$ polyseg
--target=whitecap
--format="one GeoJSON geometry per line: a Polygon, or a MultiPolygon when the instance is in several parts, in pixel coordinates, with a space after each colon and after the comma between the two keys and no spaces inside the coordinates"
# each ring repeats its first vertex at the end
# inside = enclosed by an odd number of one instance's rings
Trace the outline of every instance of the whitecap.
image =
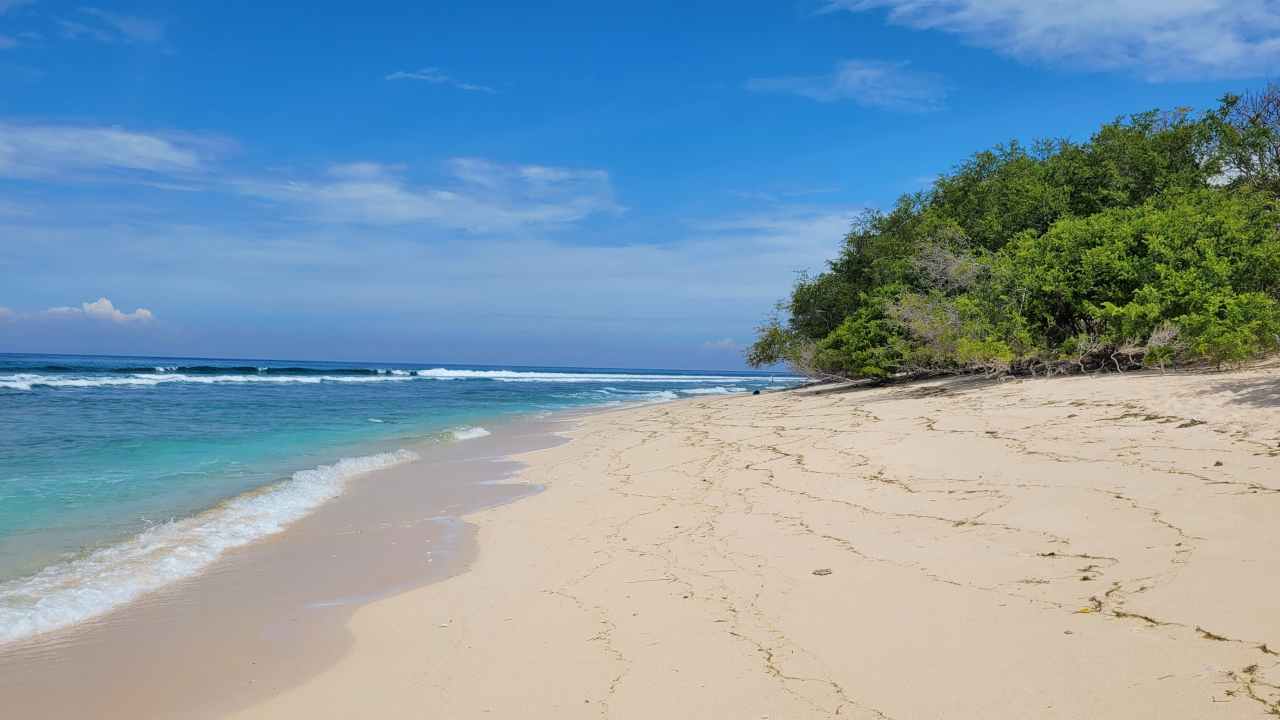
{"type": "Polygon", "coordinates": [[[409,375],[374,375],[352,376],[330,375],[192,375],[177,373],[137,374],[125,376],[102,376],[84,377],[26,374],[0,376],[0,388],[29,391],[36,387],[61,388],[128,387],[148,387],[170,383],[216,384],[287,384],[352,383],[393,382],[412,381],[413,377],[409,375]]]}
{"type": "Polygon", "coordinates": [[[479,438],[491,435],[490,431],[482,427],[467,427],[452,431],[453,438],[458,441],[462,441],[479,438]]]}
{"type": "Polygon", "coordinates": [[[746,392],[747,388],[733,387],[715,386],[717,387],[684,389],[679,392],[689,395],[719,395],[732,394],[746,392]]]}
{"type": "Polygon", "coordinates": [[[791,381],[800,379],[791,377],[656,374],[592,372],[566,372],[499,370],[477,370],[434,368],[415,371],[418,377],[437,379],[485,379],[503,382],[553,382],[574,383],[593,382],[627,383],[634,382],[657,383],[702,383],[720,381],[791,381]]]}

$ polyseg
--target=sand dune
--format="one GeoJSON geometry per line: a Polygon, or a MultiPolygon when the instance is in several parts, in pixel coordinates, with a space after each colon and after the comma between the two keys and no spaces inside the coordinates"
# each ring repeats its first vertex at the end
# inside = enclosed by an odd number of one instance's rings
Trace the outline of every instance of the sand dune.
{"type": "Polygon", "coordinates": [[[547,485],[546,493],[470,517],[480,528],[480,556],[466,574],[361,608],[351,620],[354,650],[331,669],[241,714],[253,718],[418,717],[461,718],[1259,718],[1280,712],[1280,373],[1275,367],[1230,373],[1111,376],[999,382],[966,379],[821,395],[800,392],[690,400],[587,417],[564,446],[528,454],[523,479],[547,485]]]}

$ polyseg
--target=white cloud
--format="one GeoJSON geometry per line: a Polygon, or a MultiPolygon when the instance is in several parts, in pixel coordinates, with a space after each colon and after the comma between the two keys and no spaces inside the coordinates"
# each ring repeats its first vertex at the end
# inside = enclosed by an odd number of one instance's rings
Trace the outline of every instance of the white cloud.
{"type": "Polygon", "coordinates": [[[97,18],[126,39],[134,42],[155,43],[161,41],[164,36],[164,24],[156,20],[114,13],[95,8],[82,8],[83,12],[97,18]]]}
{"type": "Polygon", "coordinates": [[[921,111],[935,109],[941,105],[946,93],[941,78],[935,74],[911,70],[907,62],[890,62],[874,60],[848,60],[837,64],[832,73],[822,75],[758,78],[748,81],[747,89],[758,92],[772,92],[793,94],[822,102],[851,101],[864,106],[896,110],[921,111]]]}
{"type": "Polygon", "coordinates": [[[354,179],[379,179],[385,177],[391,172],[397,172],[403,170],[403,166],[383,164],[372,162],[335,163],[329,167],[329,174],[335,177],[354,179]]]}
{"type": "Polygon", "coordinates": [[[919,29],[937,30],[957,34],[967,41],[1021,59],[1051,63],[1072,68],[1132,71],[1153,80],[1205,77],[1244,77],[1271,74],[1280,63],[1280,2],[1273,0],[1000,0],[831,0],[826,9],[859,12],[885,9],[891,22],[919,29]]]}
{"type": "Polygon", "coordinates": [[[445,228],[478,232],[509,231],[520,227],[561,225],[580,221],[594,214],[621,211],[614,198],[608,173],[600,170],[584,170],[531,165],[506,165],[475,158],[458,158],[448,162],[449,179],[438,186],[416,185],[403,178],[403,168],[366,162],[334,165],[322,176],[301,181],[243,180],[235,183],[242,193],[303,208],[308,218],[324,222],[381,225],[427,224],[445,228]]]}
{"type": "Polygon", "coordinates": [[[4,322],[13,320],[16,316],[14,312],[10,309],[4,306],[0,306],[0,322],[4,322]]]}
{"type": "Polygon", "coordinates": [[[44,315],[56,317],[81,317],[96,320],[117,323],[146,323],[154,320],[154,314],[147,308],[137,308],[133,313],[125,313],[115,307],[107,297],[101,297],[96,301],[83,303],[78,307],[65,306],[50,308],[44,311],[44,315]]]}
{"type": "MultiPolygon", "coordinates": [[[[328,227],[305,223],[230,228],[160,224],[65,227],[21,226],[22,246],[0,249],[0,264],[24,269],[8,293],[76,293],[83,278],[107,275],[145,297],[181,297],[186,309],[219,308],[219,312],[185,318],[226,352],[248,352],[245,327],[267,328],[286,317],[329,337],[347,338],[377,356],[439,360],[662,366],[681,356],[704,366],[707,358],[737,359],[735,352],[702,348],[703,341],[728,338],[743,342],[790,289],[797,271],[819,270],[836,254],[858,208],[783,206],[674,227],[647,243],[565,243],[538,232],[477,235],[410,226],[328,227]]],[[[288,350],[263,336],[257,351],[268,355],[288,350]]],[[[48,323],[49,330],[70,338],[75,325],[48,323]]],[[[311,353],[328,348],[317,336],[311,353]]],[[[183,327],[181,315],[164,318],[183,327]]],[[[23,342],[34,348],[34,329],[23,342]]]]}
{"type": "Polygon", "coordinates": [[[711,340],[705,341],[702,345],[703,349],[723,351],[728,351],[740,349],[741,345],[731,338],[723,338],[721,339],[711,340]]]}
{"type": "Polygon", "coordinates": [[[163,23],[156,20],[111,12],[93,7],[81,7],[79,16],[81,20],[58,19],[57,23],[62,30],[64,36],[71,38],[89,37],[103,43],[130,43],[153,44],[161,42],[164,38],[165,28],[163,23]]]}
{"type": "Polygon", "coordinates": [[[196,138],[175,136],[171,137],[129,131],[113,127],[94,127],[47,125],[13,125],[0,123],[0,176],[24,178],[41,178],[54,177],[77,171],[141,171],[155,173],[181,174],[199,171],[205,166],[202,154],[208,144],[196,138]]]}
{"type": "Polygon", "coordinates": [[[12,37],[6,35],[0,34],[0,49],[10,49],[16,47],[18,44],[17,40],[12,37]]]}
{"type": "Polygon", "coordinates": [[[459,81],[446,74],[438,68],[430,67],[414,71],[398,71],[387,75],[385,79],[391,81],[406,80],[424,82],[436,85],[445,85],[471,92],[479,92],[489,94],[496,94],[496,90],[487,86],[459,81]]]}
{"type": "Polygon", "coordinates": [[[812,268],[839,248],[839,242],[848,232],[854,219],[863,210],[859,208],[840,208],[778,207],[767,211],[696,224],[695,229],[707,237],[735,237],[735,243],[748,242],[760,251],[778,250],[793,256],[800,269],[812,268]]]}
{"type": "Polygon", "coordinates": [[[63,18],[58,18],[56,22],[61,31],[62,36],[69,39],[91,38],[103,43],[112,43],[118,40],[117,36],[103,28],[89,25],[84,23],[63,18]]]}

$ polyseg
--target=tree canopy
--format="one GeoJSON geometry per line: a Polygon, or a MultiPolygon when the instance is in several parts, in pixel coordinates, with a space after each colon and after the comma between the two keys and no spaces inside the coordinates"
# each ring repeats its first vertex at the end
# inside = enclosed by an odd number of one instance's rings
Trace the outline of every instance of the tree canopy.
{"type": "Polygon", "coordinates": [[[836,257],[821,274],[801,277],[776,317],[763,325],[746,359],[755,366],[783,362],[806,374],[879,379],[903,373],[969,371],[1055,372],[1203,361],[1222,363],[1242,360],[1280,348],[1280,86],[1255,93],[1225,96],[1217,108],[1196,116],[1187,110],[1141,113],[1104,125],[1085,142],[1059,140],[1009,144],[977,153],[935,181],[928,191],[902,196],[890,210],[868,212],[855,219],[836,257]]]}

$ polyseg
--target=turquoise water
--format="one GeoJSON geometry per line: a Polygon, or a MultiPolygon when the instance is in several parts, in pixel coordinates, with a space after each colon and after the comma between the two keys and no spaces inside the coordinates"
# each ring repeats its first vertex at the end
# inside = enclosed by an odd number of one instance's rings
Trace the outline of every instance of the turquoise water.
{"type": "Polygon", "coordinates": [[[756,373],[239,360],[150,357],[49,356],[0,354],[0,621],[0,642],[60,627],[116,607],[142,593],[200,571],[224,551],[279,530],[339,493],[351,476],[412,459],[402,448],[428,440],[459,442],[484,433],[483,425],[505,417],[580,407],[670,400],[685,396],[734,393],[790,383],[795,379],[756,373]]]}

